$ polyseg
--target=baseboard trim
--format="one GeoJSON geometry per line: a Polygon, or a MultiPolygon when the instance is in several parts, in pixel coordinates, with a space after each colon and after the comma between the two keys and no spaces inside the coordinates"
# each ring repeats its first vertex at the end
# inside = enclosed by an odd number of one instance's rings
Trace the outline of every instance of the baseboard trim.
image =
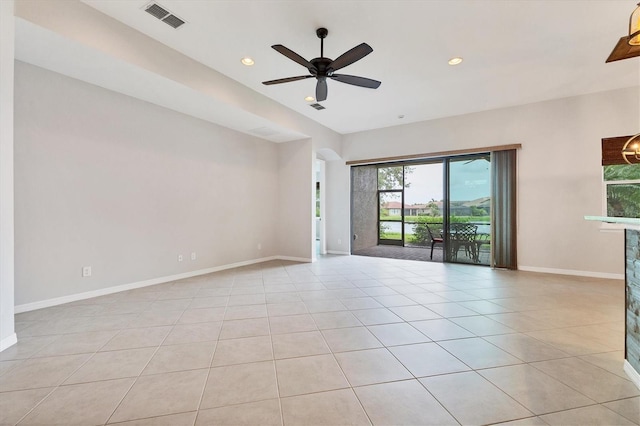
{"type": "Polygon", "coordinates": [[[554,274],[578,276],[587,277],[609,279],[615,279],[624,280],[625,276],[624,274],[606,273],[589,271],[571,270],[564,269],[546,268],[537,267],[529,266],[522,266],[518,265],[518,270],[523,271],[554,274]]]}
{"type": "Polygon", "coordinates": [[[313,262],[313,258],[290,257],[292,256],[276,256],[276,259],[279,260],[293,261],[298,262],[309,263],[313,262]]]}
{"type": "Polygon", "coordinates": [[[634,384],[640,389],[640,372],[636,371],[626,359],[624,362],[624,370],[634,384]]]}
{"type": "Polygon", "coordinates": [[[18,334],[14,333],[13,334],[8,336],[0,341],[0,352],[1,352],[17,343],[17,335],[18,334]]]}
{"type": "Polygon", "coordinates": [[[173,275],[160,277],[142,281],[109,287],[92,291],[74,294],[30,303],[14,306],[16,314],[59,305],[77,301],[116,293],[187,278],[239,267],[275,260],[283,260],[296,261],[308,263],[311,259],[283,256],[271,256],[261,258],[192,271],[173,275]]]}
{"type": "Polygon", "coordinates": [[[352,253],[348,252],[333,250],[327,250],[327,254],[340,255],[352,255],[350,254],[352,253]]]}

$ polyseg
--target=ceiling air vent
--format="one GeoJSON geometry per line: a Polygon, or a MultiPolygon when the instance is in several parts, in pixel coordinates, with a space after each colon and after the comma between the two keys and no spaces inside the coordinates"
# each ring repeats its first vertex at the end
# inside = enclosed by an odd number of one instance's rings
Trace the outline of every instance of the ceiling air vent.
{"type": "Polygon", "coordinates": [[[185,23],[185,21],[173,14],[165,8],[161,6],[156,3],[151,3],[146,5],[144,10],[151,15],[155,17],[170,26],[177,29],[185,23]]]}
{"type": "Polygon", "coordinates": [[[163,19],[163,21],[174,28],[178,28],[186,22],[172,14],[163,19]]]}
{"type": "Polygon", "coordinates": [[[310,104],[310,106],[317,110],[322,110],[326,109],[325,107],[318,103],[312,103],[314,104],[310,104]]]}
{"type": "Polygon", "coordinates": [[[155,17],[161,20],[171,13],[168,12],[168,11],[157,4],[153,3],[152,3],[148,5],[147,6],[145,10],[145,11],[155,17]]]}

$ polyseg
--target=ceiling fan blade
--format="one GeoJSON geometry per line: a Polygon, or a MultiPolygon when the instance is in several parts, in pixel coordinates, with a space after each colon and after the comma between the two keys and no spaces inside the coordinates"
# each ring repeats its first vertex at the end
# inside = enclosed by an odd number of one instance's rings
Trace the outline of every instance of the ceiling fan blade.
{"type": "Polygon", "coordinates": [[[367,43],[363,43],[344,53],[328,65],[328,69],[333,69],[331,70],[336,71],[353,63],[361,59],[373,51],[373,50],[367,43]]]}
{"type": "Polygon", "coordinates": [[[367,78],[356,76],[340,74],[333,74],[330,78],[337,81],[348,84],[362,87],[374,89],[378,88],[382,83],[379,81],[367,78]]]}
{"type": "Polygon", "coordinates": [[[304,76],[300,76],[285,78],[267,81],[262,82],[262,84],[267,85],[279,84],[284,83],[296,81],[315,77],[311,75],[306,75],[304,76]]]}
{"type": "Polygon", "coordinates": [[[282,45],[278,44],[271,47],[285,56],[301,65],[310,70],[315,70],[317,71],[315,66],[305,59],[296,53],[282,45]]]}
{"type": "Polygon", "coordinates": [[[324,101],[327,99],[327,95],[328,91],[327,88],[326,79],[324,78],[319,78],[317,82],[316,89],[316,100],[319,102],[324,101]]]}

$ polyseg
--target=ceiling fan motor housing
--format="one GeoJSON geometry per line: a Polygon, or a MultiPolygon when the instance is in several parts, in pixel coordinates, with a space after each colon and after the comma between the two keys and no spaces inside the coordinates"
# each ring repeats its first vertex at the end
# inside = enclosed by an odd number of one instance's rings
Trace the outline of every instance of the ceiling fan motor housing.
{"type": "Polygon", "coordinates": [[[316,31],[318,38],[322,39],[326,38],[328,34],[328,30],[325,28],[318,28],[316,31]]]}
{"type": "Polygon", "coordinates": [[[309,70],[312,74],[319,76],[319,77],[324,76],[330,76],[333,74],[333,70],[328,66],[333,62],[330,58],[318,57],[320,58],[315,58],[310,61],[315,67],[317,71],[315,74],[313,69],[309,70]]]}

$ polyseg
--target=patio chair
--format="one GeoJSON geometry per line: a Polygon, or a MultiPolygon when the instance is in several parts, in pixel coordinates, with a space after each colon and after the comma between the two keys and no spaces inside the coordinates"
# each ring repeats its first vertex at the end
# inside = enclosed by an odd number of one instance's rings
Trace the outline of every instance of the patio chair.
{"type": "Polygon", "coordinates": [[[442,224],[425,224],[427,228],[428,233],[431,240],[431,246],[430,259],[433,260],[433,252],[435,244],[439,243],[442,244],[444,243],[442,232],[442,224]]]}
{"type": "Polygon", "coordinates": [[[475,262],[477,261],[477,246],[476,241],[477,225],[468,223],[452,223],[450,227],[450,236],[451,258],[453,260],[457,260],[458,251],[464,247],[466,255],[475,262]]]}
{"type": "Polygon", "coordinates": [[[491,239],[491,235],[487,233],[477,233],[476,238],[476,257],[475,262],[480,264],[480,254],[482,246],[488,246],[488,250],[486,247],[483,252],[490,252],[491,239]]]}

